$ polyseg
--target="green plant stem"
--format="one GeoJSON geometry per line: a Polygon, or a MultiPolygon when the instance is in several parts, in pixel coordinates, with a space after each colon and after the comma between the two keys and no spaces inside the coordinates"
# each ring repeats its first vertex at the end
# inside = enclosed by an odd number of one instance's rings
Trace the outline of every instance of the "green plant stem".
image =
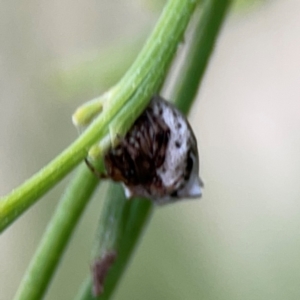
{"type": "MultiPolygon", "coordinates": [[[[45,292],[49,284],[66,246],[82,212],[86,204],[97,184],[98,180],[83,166],[79,171],[60,203],[58,208],[46,232],[31,264],[22,282],[15,299],[29,300],[41,299],[45,292]]],[[[100,246],[96,251],[98,255],[112,248],[120,249],[118,259],[114,265],[105,283],[105,293],[98,299],[109,299],[123,273],[135,246],[152,212],[152,206],[150,202],[142,201],[138,199],[131,202],[125,201],[118,190],[115,187],[113,192],[106,198],[105,209],[101,218],[99,238],[100,246]],[[112,214],[116,223],[111,224],[112,214]],[[109,229],[110,234],[106,235],[109,229]]],[[[187,55],[188,61],[187,65],[192,66],[196,62],[198,58],[206,55],[206,62],[198,75],[193,75],[193,77],[198,76],[198,82],[201,80],[215,40],[226,10],[229,6],[230,1],[224,1],[223,9],[217,14],[214,10],[217,1],[211,1],[207,9],[205,9],[201,21],[204,25],[198,26],[194,36],[198,36],[198,30],[205,32],[213,32],[213,38],[209,33],[209,37],[204,38],[207,34],[202,33],[202,42],[194,41],[190,49],[194,47],[199,50],[193,50],[199,55],[187,55]],[[202,48],[203,43],[207,46],[202,48]],[[213,31],[211,26],[215,26],[213,31]]],[[[185,105],[182,109],[187,111],[196,92],[198,85],[194,83],[189,86],[190,80],[182,80],[186,84],[181,83],[181,89],[184,91],[188,86],[191,92],[194,88],[194,93],[190,92],[188,97],[186,93],[178,93],[177,103],[181,101],[185,105]]],[[[93,299],[91,295],[92,284],[90,277],[86,282],[79,299],[93,299]]],[[[185,69],[183,79],[191,73],[185,69]]]]}
{"type": "Polygon", "coordinates": [[[223,24],[228,10],[232,1],[230,0],[206,0],[203,4],[203,12],[201,17],[197,21],[194,32],[192,36],[192,42],[187,52],[184,65],[180,72],[181,76],[177,83],[174,95],[174,99],[178,108],[187,115],[190,106],[187,103],[186,99],[193,99],[195,98],[209,61],[214,49],[218,35],[223,24]]]}
{"type": "MultiPolygon", "coordinates": [[[[68,191],[58,207],[56,213],[51,221],[39,247],[27,271],[18,291],[15,299],[30,300],[38,299],[42,298],[49,284],[75,226],[84,207],[96,186],[97,180],[90,173],[84,174],[88,171],[84,170],[80,171],[71,185],[68,191]]],[[[0,211],[9,218],[2,223],[2,230],[21,212],[34,202],[34,198],[41,195],[52,186],[55,181],[63,176],[79,162],[85,155],[85,145],[91,146],[88,135],[91,134],[93,128],[98,130],[95,124],[89,129],[54,161],[8,197],[6,201],[0,203],[0,211]],[[17,205],[20,198],[25,196],[26,201],[23,205],[17,205]],[[39,185],[37,190],[30,194],[35,185],[39,185]],[[3,206],[7,211],[1,209],[1,203],[3,206]],[[64,165],[64,172],[60,169],[64,165]],[[69,159],[72,153],[72,160],[69,159]]],[[[165,69],[159,66],[150,72],[145,74],[145,78],[141,81],[140,88],[135,91],[132,98],[137,102],[124,102],[125,119],[129,119],[132,124],[138,114],[133,113],[135,109],[142,111],[143,104],[140,99],[143,92],[149,98],[155,89],[160,85],[167,67],[176,49],[176,43],[172,47],[165,47],[165,53],[166,57],[165,69]],[[155,72],[160,75],[155,77],[155,72]]],[[[138,209],[141,204],[141,201],[136,201],[135,207],[141,213],[139,218],[134,217],[133,227],[129,225],[124,233],[131,236],[132,240],[137,239],[151,210],[151,203],[144,204],[142,209],[138,209]]],[[[122,240],[122,248],[128,251],[122,251],[122,255],[126,257],[131,254],[135,243],[127,243],[122,240]]],[[[122,222],[132,219],[132,214],[124,214],[128,209],[124,208],[122,222]]],[[[188,15],[183,23],[181,30],[183,32],[190,16],[188,15]]],[[[103,124],[103,129],[106,124],[100,117],[96,123],[103,124]]],[[[110,122],[114,123],[118,116],[114,118],[114,114],[111,114],[110,122]]],[[[129,258],[123,258],[119,262],[126,262],[129,258]]],[[[122,120],[120,127],[126,126],[122,120]]],[[[105,134],[107,130],[102,129],[101,133],[105,134]]],[[[117,280],[112,280],[112,287],[117,280]]],[[[177,1],[170,1],[171,4],[177,1]]],[[[125,204],[129,207],[132,204],[125,204]]],[[[105,115],[100,116],[105,119],[105,115]]],[[[117,122],[115,126],[119,126],[117,122]]]]}
{"type": "MultiPolygon", "coordinates": [[[[112,89],[108,100],[104,106],[103,112],[79,138],[56,158],[36,174],[6,196],[0,198],[0,233],[50,189],[56,184],[77,165],[81,162],[86,155],[86,149],[88,149],[99,140],[103,139],[109,130],[110,121],[114,118],[118,118],[121,122],[125,113],[124,109],[126,102],[132,102],[132,107],[137,99],[142,104],[141,108],[146,106],[150,99],[150,96],[155,93],[159,89],[180,41],[196,5],[198,1],[194,0],[169,0],[152,34],[141,52],[132,66],[119,83],[112,89]],[[131,97],[139,90],[142,98],[131,97]],[[144,90],[140,90],[140,86],[143,86],[144,90]]],[[[128,129],[141,111],[140,110],[132,110],[129,120],[131,124],[126,124],[128,129]]]]}
{"type": "Polygon", "coordinates": [[[55,213],[50,222],[30,265],[27,270],[15,296],[14,300],[37,300],[42,299],[45,292],[58,265],[77,223],[94,191],[99,181],[88,169],[85,165],[81,165],[74,178],[59,203],[55,213]]]}
{"type": "Polygon", "coordinates": [[[140,238],[143,231],[144,231],[153,211],[153,204],[148,200],[143,199],[139,198],[134,198],[131,202],[127,202],[124,208],[123,213],[123,230],[122,235],[117,238],[119,238],[118,245],[119,252],[116,262],[112,267],[108,277],[106,278],[104,292],[98,299],[110,299],[126,268],[136,246],[136,245],[140,238]]]}
{"type": "MultiPolygon", "coordinates": [[[[116,192],[112,192],[107,198],[105,203],[106,209],[100,220],[100,234],[97,238],[100,246],[96,252],[100,256],[106,251],[112,248],[117,249],[118,255],[117,260],[109,272],[105,282],[104,293],[96,299],[109,300],[125,269],[142,232],[152,212],[152,204],[142,201],[125,203],[120,195],[116,192]],[[112,230],[109,224],[110,218],[117,209],[119,217],[116,219],[112,230]],[[106,232],[109,232],[110,244],[106,241],[107,237],[106,232]],[[121,214],[124,209],[125,219],[121,214]],[[128,228],[128,230],[121,230],[124,228],[128,228]]],[[[225,18],[226,12],[230,8],[231,1],[227,0],[213,0],[207,2],[203,9],[203,13],[197,23],[195,30],[187,56],[187,64],[183,68],[182,76],[180,86],[175,96],[175,105],[179,105],[184,114],[188,112],[193,102],[210,57],[217,37],[225,18]],[[184,94],[185,89],[190,91],[184,94]],[[199,66],[194,69],[194,65],[199,66]]],[[[85,281],[75,300],[90,300],[94,299],[91,294],[92,288],[92,281],[90,277],[85,281]]]]}
{"type": "Polygon", "coordinates": [[[86,155],[85,145],[86,143],[80,137],[76,141],[51,162],[37,173],[20,186],[12,191],[10,194],[0,199],[0,232],[1,232],[42,196],[74,168],[77,164],[81,162],[86,155]]]}
{"type": "Polygon", "coordinates": [[[117,259],[109,271],[109,275],[105,281],[105,289],[102,295],[95,298],[92,294],[92,280],[90,276],[84,283],[76,299],[80,300],[105,299],[109,299],[114,291],[127,265],[137,243],[150,217],[153,210],[153,206],[151,202],[145,199],[137,198],[130,200],[125,199],[123,190],[121,185],[111,184],[105,203],[105,207],[100,218],[98,233],[96,239],[96,246],[93,252],[93,256],[95,260],[102,257],[106,253],[113,250],[117,252],[117,259]]]}

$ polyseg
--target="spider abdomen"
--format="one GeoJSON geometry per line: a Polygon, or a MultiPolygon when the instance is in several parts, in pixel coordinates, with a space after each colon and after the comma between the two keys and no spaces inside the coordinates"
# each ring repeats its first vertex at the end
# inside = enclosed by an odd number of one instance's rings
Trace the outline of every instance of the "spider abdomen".
{"type": "Polygon", "coordinates": [[[118,146],[109,150],[104,159],[107,173],[107,177],[123,183],[127,197],[138,196],[146,197],[151,199],[157,203],[166,203],[175,201],[180,199],[201,196],[202,192],[202,183],[198,175],[199,167],[197,143],[193,132],[186,118],[172,105],[160,97],[155,95],[148,106],[123,139],[122,137],[118,146]]]}

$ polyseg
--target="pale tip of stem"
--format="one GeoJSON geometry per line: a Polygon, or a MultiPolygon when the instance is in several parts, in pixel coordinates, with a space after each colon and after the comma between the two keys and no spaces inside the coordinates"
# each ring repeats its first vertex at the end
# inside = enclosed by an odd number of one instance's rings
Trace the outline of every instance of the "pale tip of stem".
{"type": "Polygon", "coordinates": [[[110,135],[106,135],[99,143],[94,145],[89,149],[88,154],[88,158],[92,160],[96,161],[100,158],[103,157],[106,152],[111,146],[111,142],[110,135]]]}
{"type": "Polygon", "coordinates": [[[88,101],[79,107],[75,112],[72,117],[72,121],[75,127],[79,129],[83,129],[89,125],[103,110],[106,100],[107,100],[111,97],[112,97],[113,92],[116,88],[114,87],[99,97],[96,98],[89,101],[88,101]]]}
{"type": "Polygon", "coordinates": [[[72,116],[72,121],[75,127],[80,128],[84,127],[88,125],[102,112],[103,106],[103,100],[98,98],[90,101],[84,104],[78,108],[72,116]]]}

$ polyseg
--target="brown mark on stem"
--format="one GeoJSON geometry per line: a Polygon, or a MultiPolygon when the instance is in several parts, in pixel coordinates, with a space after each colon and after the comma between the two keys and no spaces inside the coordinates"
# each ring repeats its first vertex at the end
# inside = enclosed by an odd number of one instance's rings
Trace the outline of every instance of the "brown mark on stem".
{"type": "Polygon", "coordinates": [[[104,290],[104,282],[108,272],[112,265],[115,261],[117,257],[117,252],[114,250],[110,250],[112,251],[107,252],[101,257],[97,258],[93,263],[91,267],[93,284],[92,289],[93,295],[96,297],[102,294],[104,290]]]}

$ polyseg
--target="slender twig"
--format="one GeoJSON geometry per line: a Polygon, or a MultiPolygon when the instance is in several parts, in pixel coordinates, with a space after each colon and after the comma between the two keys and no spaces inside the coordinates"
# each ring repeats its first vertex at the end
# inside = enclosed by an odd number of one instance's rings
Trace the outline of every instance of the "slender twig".
{"type": "MultiPolygon", "coordinates": [[[[132,68],[121,82],[111,90],[107,107],[103,112],[78,140],[46,167],[9,195],[0,200],[0,230],[4,229],[78,163],[82,159],[86,156],[86,147],[91,145],[100,137],[106,137],[108,131],[128,129],[145,106],[153,93],[161,85],[168,66],[195,7],[197,1],[187,1],[183,3],[178,0],[171,0],[166,7],[162,16],[153,34],[140,56],[138,69],[132,68]],[[134,91],[130,101],[121,97],[123,90],[133,88],[135,80],[144,72],[144,77],[134,91]],[[113,100],[119,97],[119,101],[113,100]]],[[[16,299],[28,300],[41,299],[47,289],[84,207],[96,186],[97,180],[92,174],[86,174],[85,166],[75,178],[58,207],[56,212],[28,269],[17,293],[16,299]]],[[[116,218],[124,223],[133,220],[129,225],[124,233],[131,236],[133,241],[138,238],[151,209],[150,203],[145,204],[140,201],[135,201],[134,210],[128,210],[131,205],[122,201],[125,206],[122,212],[122,218],[116,218]],[[140,212],[139,219],[132,212],[136,210],[140,212]]],[[[129,260],[125,257],[130,255],[135,244],[124,239],[120,247],[125,258],[121,259],[121,263],[129,260]]],[[[117,275],[122,270],[118,267],[117,275]]],[[[117,280],[113,280],[111,287],[117,280]]]]}
{"type": "MultiPolygon", "coordinates": [[[[56,268],[81,213],[97,184],[97,179],[87,172],[85,166],[76,177],[64,198],[61,202],[54,217],[51,222],[32,263],[23,281],[18,294],[17,299],[31,300],[42,298],[56,268]]],[[[111,248],[119,248],[118,259],[112,268],[105,282],[105,290],[101,299],[108,299],[114,290],[116,285],[119,280],[132,253],[137,241],[143,230],[152,210],[152,205],[148,202],[138,199],[131,202],[125,202],[122,196],[118,195],[118,191],[114,187],[114,192],[106,200],[106,208],[103,217],[100,222],[99,242],[104,242],[96,251],[98,255],[111,248]],[[111,225],[112,215],[114,215],[116,222],[111,225]],[[104,235],[111,237],[105,241],[103,239],[104,235]],[[108,227],[111,233],[107,235],[108,227]]],[[[88,279],[83,293],[79,299],[90,299],[91,295],[91,280],[88,279]]],[[[219,1],[215,0],[211,2],[210,10],[205,10],[204,14],[212,20],[214,10],[212,9],[219,1]]],[[[221,24],[223,20],[224,14],[216,14],[215,22],[221,24]]],[[[224,1],[224,13],[229,5],[230,1],[224,1]]],[[[201,53],[201,42],[197,48],[199,56],[205,54],[201,53]]],[[[187,108],[192,103],[185,97],[187,108]]],[[[214,41],[220,25],[217,30],[213,31],[214,41]]],[[[157,78],[153,86],[161,84],[157,78]]],[[[209,21],[205,26],[212,26],[209,21]]],[[[146,79],[142,85],[146,85],[147,81],[146,79]]],[[[138,98],[139,94],[134,95],[138,98]]],[[[208,54],[206,60],[208,60],[208,54]]]]}
{"type": "MultiPolygon", "coordinates": [[[[99,227],[99,235],[97,235],[97,244],[99,245],[94,255],[95,259],[99,256],[100,257],[108,251],[116,250],[118,256],[116,262],[110,269],[104,284],[104,293],[95,299],[92,294],[92,280],[89,276],[85,281],[75,300],[90,300],[94,299],[109,300],[125,269],[141,234],[142,233],[152,211],[150,202],[145,202],[138,199],[132,202],[125,202],[119,191],[114,189],[108,196],[105,203],[106,210],[101,215],[99,227]]],[[[174,96],[176,105],[180,105],[181,110],[186,113],[190,108],[202,79],[216,40],[225,19],[226,11],[230,8],[231,0],[207,0],[200,19],[200,12],[191,43],[186,55],[187,64],[183,68],[180,87],[174,96]],[[195,70],[194,64],[199,67],[198,60],[201,61],[199,70],[195,70]],[[197,76],[191,81],[187,79],[191,76],[197,76]],[[185,89],[190,91],[184,94],[185,89]]]]}
{"type": "Polygon", "coordinates": [[[153,210],[153,206],[151,202],[145,199],[137,198],[130,200],[125,199],[123,190],[120,185],[112,184],[111,185],[104,204],[105,208],[102,213],[100,218],[98,231],[95,242],[96,246],[93,252],[93,258],[95,262],[100,258],[113,251],[116,253],[116,261],[112,266],[105,281],[104,293],[96,298],[92,292],[94,288],[91,276],[84,282],[76,298],[77,300],[109,299],[114,291],[127,265],[137,243],[150,217],[153,210]]]}
{"type": "Polygon", "coordinates": [[[47,229],[33,258],[18,289],[15,300],[38,300],[42,298],[58,265],[77,223],[94,191],[99,181],[87,168],[85,165],[81,165],[76,175],[67,189],[58,205],[56,211],[47,227],[47,229]]]}
{"type": "Polygon", "coordinates": [[[194,9],[198,1],[194,0],[169,0],[152,34],[141,52],[132,66],[118,84],[106,95],[107,99],[102,112],[96,119],[79,138],[56,158],[36,174],[19,187],[15,189],[8,195],[0,199],[0,232],[2,231],[58,182],[77,165],[83,160],[86,155],[86,150],[98,141],[104,138],[110,131],[110,123],[112,119],[118,120],[128,129],[134,121],[146,106],[149,101],[152,94],[157,92],[162,83],[164,78],[178,45],[181,40],[194,9]],[[127,118],[126,124],[123,123],[125,114],[130,117],[127,118]],[[140,97],[133,97],[139,93],[140,97]]]}

